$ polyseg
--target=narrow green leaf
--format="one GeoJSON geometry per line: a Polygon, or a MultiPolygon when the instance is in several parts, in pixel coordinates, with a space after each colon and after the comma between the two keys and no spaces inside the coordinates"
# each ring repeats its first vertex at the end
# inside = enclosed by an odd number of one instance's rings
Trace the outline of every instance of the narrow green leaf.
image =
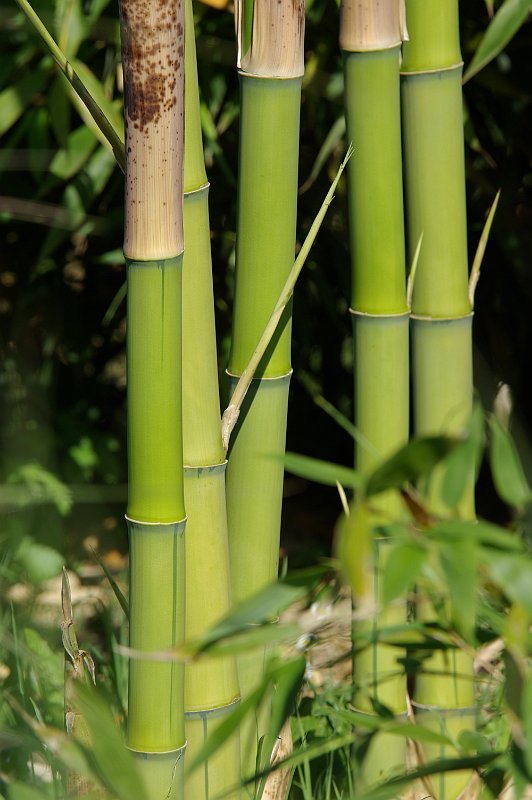
{"type": "Polygon", "coordinates": [[[26,110],[36,95],[42,91],[49,79],[49,72],[41,65],[35,70],[30,72],[12,85],[3,90],[0,94],[0,135],[3,135],[8,129],[14,125],[26,110]]]}
{"type": "Polygon", "coordinates": [[[529,679],[525,684],[523,688],[521,715],[523,722],[523,729],[525,746],[524,753],[525,761],[527,768],[528,774],[532,776],[532,683],[529,679]]]}
{"type": "Polygon", "coordinates": [[[359,795],[358,800],[387,800],[398,797],[401,793],[412,781],[431,775],[443,774],[457,771],[478,769],[494,761],[502,754],[496,752],[487,754],[449,759],[443,759],[430,762],[404,775],[395,777],[359,795]]]}
{"type": "Polygon", "coordinates": [[[532,497],[530,488],[527,482],[515,445],[510,435],[502,426],[495,416],[491,416],[489,425],[491,434],[490,449],[490,461],[493,479],[497,492],[506,503],[517,508],[522,509],[532,497]]]}
{"type": "Polygon", "coordinates": [[[459,542],[466,538],[473,539],[486,547],[494,547],[501,550],[522,551],[523,547],[521,541],[518,536],[505,528],[501,528],[489,522],[470,520],[457,520],[439,521],[425,532],[425,536],[445,542],[449,540],[459,542]]]}
{"type": "Polygon", "coordinates": [[[500,198],[501,190],[499,190],[496,195],[494,200],[491,206],[485,223],[481,235],[477,248],[471,269],[469,281],[468,293],[471,306],[473,309],[476,287],[480,277],[480,272],[491,229],[500,198]]]}
{"type": "Polygon", "coordinates": [[[346,467],[310,457],[287,452],[285,455],[285,466],[288,471],[300,477],[308,479],[324,485],[336,486],[337,482],[346,487],[353,488],[361,485],[362,479],[360,475],[354,470],[346,467]]]}
{"type": "Polygon", "coordinates": [[[481,521],[447,520],[435,524],[425,533],[428,537],[445,541],[461,541],[465,538],[471,538],[486,547],[493,547],[499,549],[511,551],[522,551],[522,543],[520,539],[515,533],[487,522],[481,521]]]}
{"type": "Polygon", "coordinates": [[[387,554],[385,563],[381,578],[382,594],[382,601],[385,606],[396,598],[400,596],[410,588],[421,570],[427,556],[427,551],[422,547],[413,543],[405,543],[392,547],[387,554]]]}
{"type": "Polygon", "coordinates": [[[43,786],[37,789],[17,781],[9,782],[9,800],[44,800],[44,798],[51,797],[50,791],[46,791],[43,786]]]}
{"type": "Polygon", "coordinates": [[[406,483],[414,483],[421,477],[429,474],[436,465],[460,443],[461,439],[439,436],[414,439],[384,462],[369,476],[366,486],[366,496],[370,496],[390,489],[403,487],[406,483]]]}
{"type": "Polygon", "coordinates": [[[532,0],[505,0],[491,21],[464,75],[464,83],[476,74],[503,50],[526,20],[532,9],[532,0]]]}
{"type": "Polygon", "coordinates": [[[327,707],[322,714],[332,719],[336,718],[345,722],[354,727],[384,732],[422,742],[431,743],[449,746],[453,744],[452,740],[445,735],[416,724],[400,722],[374,714],[367,714],[357,711],[327,707]]]}
{"type": "MultiPolygon", "coordinates": [[[[95,102],[104,114],[111,125],[117,137],[123,141],[124,137],[123,110],[122,105],[109,99],[100,82],[87,65],[77,59],[73,59],[73,64],[74,68],[95,102]]],[[[99,131],[99,127],[95,121],[95,128],[99,131]]]]}
{"type": "MultiPolygon", "coordinates": [[[[47,51],[51,55],[59,69],[71,84],[80,100],[84,103],[96,124],[110,145],[121,169],[125,172],[125,157],[123,141],[117,136],[116,132],[104,113],[95,101],[68,60],[28,1],[29,0],[15,0],[18,5],[39,35],[47,51]]],[[[33,75],[39,75],[42,71],[37,70],[33,75]]],[[[0,113],[0,119],[4,118],[0,113]]]]}
{"type": "Polygon", "coordinates": [[[532,560],[526,556],[484,550],[482,557],[488,567],[489,573],[494,581],[510,599],[524,607],[528,613],[532,615],[532,560]]]}
{"type": "Polygon", "coordinates": [[[62,180],[67,180],[74,176],[81,169],[92,153],[97,145],[97,141],[92,132],[84,126],[81,126],[68,135],[66,148],[59,150],[50,165],[50,172],[58,178],[62,180]]]}
{"type": "Polygon", "coordinates": [[[476,542],[471,538],[466,537],[461,542],[456,541],[451,544],[440,544],[440,561],[448,583],[449,589],[451,616],[458,632],[469,642],[473,636],[476,615],[477,575],[477,549],[476,542]]]}
{"type": "Polygon", "coordinates": [[[285,608],[308,593],[306,586],[291,585],[283,581],[279,581],[265,587],[250,598],[244,601],[231,610],[227,615],[194,644],[197,653],[205,650],[215,643],[222,639],[234,636],[248,629],[250,625],[254,625],[272,620],[285,608]]]}
{"type": "Polygon", "coordinates": [[[75,702],[76,707],[83,716],[91,735],[91,747],[95,765],[106,784],[121,800],[147,800],[145,789],[131,753],[126,747],[123,736],[117,727],[109,709],[108,705],[96,690],[85,685],[77,684],[75,688],[76,696],[75,702]]]}
{"type": "Polygon", "coordinates": [[[275,686],[271,704],[270,727],[270,733],[273,741],[278,735],[285,721],[293,709],[298,692],[304,677],[306,666],[306,659],[302,654],[293,658],[284,660],[274,660],[268,664],[267,673],[275,686]]]}
{"type": "Polygon", "coordinates": [[[225,637],[207,645],[202,642],[198,643],[193,641],[178,647],[178,654],[189,656],[201,653],[211,657],[221,657],[248,652],[256,648],[297,639],[301,632],[300,628],[295,625],[283,625],[271,623],[260,625],[255,625],[233,636],[225,637]]]}
{"type": "Polygon", "coordinates": [[[260,685],[235,707],[235,709],[224,718],[209,735],[207,740],[196,755],[194,759],[187,764],[186,769],[187,774],[192,772],[224,745],[224,744],[239,726],[241,722],[247,714],[259,708],[264,697],[269,687],[270,683],[269,677],[265,676],[260,685]]]}
{"type": "Polygon", "coordinates": [[[56,0],[55,17],[54,23],[57,41],[59,46],[69,59],[76,54],[81,43],[87,35],[86,19],[82,11],[80,0],[56,0]]]}
{"type": "Polygon", "coordinates": [[[293,710],[297,696],[305,674],[306,658],[301,655],[285,661],[273,659],[267,665],[266,673],[273,685],[273,691],[271,699],[268,734],[260,755],[261,767],[264,771],[258,793],[259,797],[262,796],[271,761],[271,756],[276,739],[285,721],[293,710]]]}
{"type": "Polygon", "coordinates": [[[126,598],[102,559],[96,551],[91,548],[93,555],[102,569],[111,587],[116,598],[124,613],[127,620],[129,620],[129,604],[126,598]]]}
{"type": "Polygon", "coordinates": [[[70,105],[63,81],[62,75],[57,75],[53,81],[48,94],[48,106],[52,127],[55,135],[61,147],[65,148],[67,145],[67,137],[70,130],[70,105]]]}
{"type": "Polygon", "coordinates": [[[477,403],[474,407],[472,415],[466,429],[466,438],[446,458],[444,464],[444,471],[441,489],[443,502],[451,509],[457,507],[468,485],[476,473],[481,460],[484,443],[484,414],[481,406],[477,403]]]}
{"type": "Polygon", "coordinates": [[[317,156],[312,166],[310,174],[299,190],[299,194],[306,192],[314,183],[334,150],[345,134],[346,128],[345,116],[341,114],[335,121],[324,139],[317,156]]]}

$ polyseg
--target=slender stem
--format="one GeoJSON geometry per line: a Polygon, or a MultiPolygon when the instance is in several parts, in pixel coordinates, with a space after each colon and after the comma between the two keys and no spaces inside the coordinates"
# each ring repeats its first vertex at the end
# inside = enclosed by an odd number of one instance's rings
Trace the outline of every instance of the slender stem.
{"type": "Polygon", "coordinates": [[[125,172],[125,157],[124,144],[119,135],[105,114],[83,83],[68,60],[28,1],[29,0],[15,0],[43,41],[58,67],[70,83],[88,109],[98,127],[109,143],[122,172],[125,172]]]}
{"type": "Polygon", "coordinates": [[[345,167],[353,152],[352,146],[350,146],[318,213],[314,220],[268,321],[247,366],[243,371],[231,395],[231,399],[222,417],[222,437],[225,450],[227,452],[231,433],[237,421],[243,401],[249,389],[258,367],[273,337],[285,309],[292,297],[295,285],[333,198],[338,182],[345,167]]]}

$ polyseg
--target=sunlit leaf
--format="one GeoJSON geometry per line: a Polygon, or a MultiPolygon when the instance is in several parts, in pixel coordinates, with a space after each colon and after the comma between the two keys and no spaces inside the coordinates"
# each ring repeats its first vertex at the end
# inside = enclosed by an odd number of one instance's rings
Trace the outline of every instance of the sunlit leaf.
{"type": "Polygon", "coordinates": [[[49,72],[40,65],[37,69],[33,70],[5,89],[0,94],[0,135],[3,135],[27,110],[35,96],[42,91],[49,79],[49,72]]]}
{"type": "Polygon", "coordinates": [[[456,438],[439,436],[414,439],[383,463],[369,476],[366,486],[366,495],[370,496],[390,489],[403,487],[406,483],[415,483],[420,477],[428,475],[436,465],[458,445],[460,440],[456,438]]]}
{"type": "Polygon", "coordinates": [[[532,0],[505,0],[491,21],[464,75],[464,83],[476,74],[503,50],[527,19],[532,9],[532,0]]]}
{"type": "Polygon", "coordinates": [[[90,732],[94,763],[105,782],[121,800],[147,800],[144,786],[136,767],[134,759],[131,753],[126,747],[123,735],[118,728],[107,704],[95,689],[79,684],[75,687],[76,695],[76,707],[83,716],[90,732]]]}
{"type": "Polygon", "coordinates": [[[483,558],[488,567],[491,577],[508,597],[525,608],[529,614],[532,614],[532,559],[523,555],[515,555],[502,552],[484,551],[483,558]]]}
{"type": "Polygon", "coordinates": [[[490,462],[494,484],[500,497],[507,503],[517,508],[523,508],[532,497],[531,491],[526,479],[515,445],[510,435],[502,426],[494,415],[490,419],[490,431],[491,435],[490,448],[490,462]]]}
{"type": "Polygon", "coordinates": [[[475,476],[482,456],[484,441],[484,414],[480,404],[476,404],[466,430],[466,438],[445,459],[441,489],[443,502],[450,508],[454,508],[458,506],[464,492],[475,476]]]}
{"type": "Polygon", "coordinates": [[[514,533],[506,529],[484,521],[452,520],[446,520],[435,524],[425,533],[428,537],[446,541],[450,540],[459,542],[469,537],[487,547],[511,551],[522,550],[522,544],[520,538],[514,533]]]}
{"type": "Polygon", "coordinates": [[[285,608],[307,594],[307,588],[303,586],[291,585],[283,580],[267,586],[245,601],[234,607],[229,613],[194,644],[194,649],[198,652],[208,649],[212,645],[222,639],[231,637],[247,630],[250,625],[254,625],[272,620],[285,608]]]}
{"type": "Polygon", "coordinates": [[[472,638],[475,624],[477,588],[477,551],[476,542],[471,538],[464,538],[463,540],[440,545],[440,560],[449,588],[449,597],[451,616],[459,633],[468,641],[472,638]]]}
{"type": "Polygon", "coordinates": [[[62,180],[67,180],[79,171],[90,156],[97,144],[94,134],[84,126],[80,126],[69,135],[66,148],[59,150],[50,165],[50,172],[58,178],[62,180]]]}
{"type": "Polygon", "coordinates": [[[47,791],[43,786],[38,789],[16,781],[9,782],[9,793],[8,800],[45,800],[45,798],[52,797],[51,790],[47,791]]]}
{"type": "Polygon", "coordinates": [[[225,717],[209,735],[206,741],[199,750],[194,759],[187,764],[186,769],[186,773],[191,773],[201,764],[221,748],[238,727],[247,714],[259,708],[262,701],[269,687],[270,683],[269,677],[265,676],[259,686],[244,699],[236,705],[234,710],[225,717]]]}
{"type": "Polygon", "coordinates": [[[401,543],[391,548],[387,555],[381,576],[382,598],[383,604],[387,604],[407,591],[412,585],[419,573],[427,556],[427,551],[422,547],[414,543],[401,543]]]}
{"type": "Polygon", "coordinates": [[[293,474],[324,485],[336,486],[337,482],[346,487],[351,487],[360,486],[362,479],[356,471],[346,467],[306,456],[290,453],[286,453],[285,458],[285,468],[293,474]]]}

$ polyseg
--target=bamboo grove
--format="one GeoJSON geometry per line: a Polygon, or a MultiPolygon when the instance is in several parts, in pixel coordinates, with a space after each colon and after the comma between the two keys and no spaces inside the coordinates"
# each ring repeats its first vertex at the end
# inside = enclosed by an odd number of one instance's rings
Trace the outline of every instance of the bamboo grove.
{"type": "MultiPolygon", "coordinates": [[[[252,708],[216,753],[191,772],[185,770],[217,729],[229,724],[263,680],[269,657],[269,648],[186,663],[171,656],[185,640],[198,640],[223,616],[277,579],[288,400],[291,374],[291,285],[280,305],[295,260],[298,181],[299,120],[304,69],[305,0],[235,0],[240,98],[235,290],[231,347],[227,372],[232,393],[221,430],[209,222],[209,185],[204,165],[192,0],[119,0],[125,128],[125,224],[123,250],[127,268],[128,525],[130,549],[130,647],[127,740],[151,800],[209,800],[250,796],[240,782],[267,768],[277,730],[270,730],[268,695],[259,710],[252,708]],[[276,304],[279,314],[258,363],[250,366],[276,304]],[[242,379],[247,379],[247,395],[236,401],[242,379]]],[[[457,434],[464,430],[472,413],[472,294],[468,282],[458,0],[341,0],[339,46],[343,61],[347,141],[354,149],[347,167],[354,384],[355,468],[363,476],[415,435],[457,434]],[[414,430],[408,430],[412,405],[414,430]]],[[[473,666],[469,655],[433,656],[409,697],[396,649],[375,641],[353,662],[353,706],[368,714],[381,703],[401,720],[410,707],[423,724],[457,734],[474,726],[473,666]]],[[[376,609],[370,621],[354,622],[354,635],[407,621],[406,599],[381,612],[378,577],[387,560],[388,541],[375,537],[374,565],[363,590],[376,609]]],[[[361,770],[353,763],[355,786],[370,786],[406,760],[404,740],[377,736],[361,770]]],[[[395,494],[383,493],[371,504],[354,494],[349,524],[376,527],[405,513],[395,494]]],[[[438,799],[456,800],[471,776],[459,773],[438,783],[438,799]]],[[[475,519],[472,473],[454,510],[463,519],[475,519]]],[[[438,472],[424,496],[433,514],[441,510],[438,472]]],[[[416,612],[420,621],[431,616],[430,603],[419,597],[416,612]]],[[[361,601],[359,586],[354,587],[354,610],[361,601]]],[[[75,89],[81,92],[79,77],[68,73],[75,89]]]]}

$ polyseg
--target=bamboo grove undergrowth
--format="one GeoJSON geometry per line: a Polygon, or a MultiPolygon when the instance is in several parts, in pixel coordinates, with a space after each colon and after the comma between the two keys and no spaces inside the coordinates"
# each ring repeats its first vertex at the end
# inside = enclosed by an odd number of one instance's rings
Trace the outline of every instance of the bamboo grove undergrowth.
{"type": "MultiPolygon", "coordinates": [[[[274,592],[278,571],[289,384],[292,376],[291,321],[293,287],[346,164],[351,291],[354,469],[338,479],[345,508],[339,527],[338,553],[353,595],[351,727],[342,744],[352,749],[348,783],[356,797],[369,798],[396,773],[464,755],[457,742],[475,736],[476,696],[470,629],[457,618],[454,599],[424,594],[420,567],[395,580],[401,591],[388,589],[401,545],[417,560],[439,558],[421,538],[433,536],[458,571],[445,546],[468,558],[470,543],[453,539],[458,523],[475,524],[474,485],[478,440],[462,458],[462,483],[451,491],[446,457],[475,439],[472,362],[472,312],[478,268],[469,279],[463,138],[462,75],[457,0],[341,0],[339,27],[348,153],[305,243],[296,243],[300,120],[305,61],[305,0],[236,0],[235,17],[240,98],[234,307],[228,368],[229,400],[221,421],[209,215],[209,184],[205,168],[192,1],[186,0],[119,0],[125,129],[123,149],[114,128],[24,0],[19,1],[74,90],[85,97],[89,111],[125,172],[125,220],[123,250],[127,271],[127,360],[129,599],[127,744],[145,800],[285,797],[290,771],[278,782],[269,771],[274,745],[303,681],[304,657],[277,650],[275,627],[283,604],[274,592]],[[399,466],[392,480],[386,470],[410,439],[428,441],[430,468],[399,466]],[[421,658],[408,642],[436,620],[448,623],[438,647],[421,658]],[[413,757],[399,728],[416,724],[422,729],[413,757]],[[373,737],[358,744],[365,725],[373,737]],[[211,644],[220,645],[216,657],[208,657],[211,644]]],[[[431,796],[446,800],[474,791],[478,773],[455,766],[432,777],[431,796]]],[[[312,593],[287,580],[279,591],[298,601],[312,593]]],[[[291,734],[285,727],[283,747],[290,757],[291,734]]],[[[480,522],[478,540],[490,539],[480,522]]]]}

